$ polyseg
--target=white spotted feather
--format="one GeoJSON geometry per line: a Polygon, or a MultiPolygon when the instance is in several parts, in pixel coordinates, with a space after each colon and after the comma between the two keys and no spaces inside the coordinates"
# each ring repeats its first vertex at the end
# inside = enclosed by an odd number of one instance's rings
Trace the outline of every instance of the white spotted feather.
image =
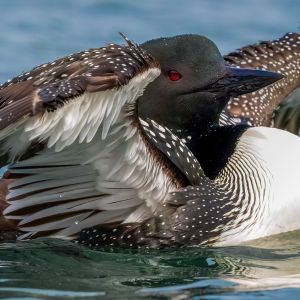
{"type": "MultiPolygon", "coordinates": [[[[25,233],[21,238],[34,237],[37,233],[50,232],[51,236],[72,238],[82,229],[92,226],[115,222],[140,222],[161,207],[166,198],[168,193],[176,189],[174,182],[164,171],[162,166],[153,155],[149,154],[148,149],[137,129],[132,123],[132,116],[128,112],[125,104],[131,103],[142,93],[143,89],[158,73],[155,68],[133,79],[128,85],[114,92],[115,96],[105,108],[115,105],[119,107],[109,108],[110,114],[103,112],[97,115],[98,110],[90,111],[90,107],[95,108],[95,101],[102,102],[96,99],[88,99],[93,105],[86,109],[85,97],[78,98],[79,104],[69,103],[64,109],[66,114],[59,114],[59,118],[47,129],[44,125],[50,125],[47,117],[42,120],[30,121],[30,127],[25,127],[24,133],[30,138],[30,134],[36,138],[38,133],[39,139],[48,139],[54,142],[35,156],[17,163],[9,169],[12,174],[27,174],[24,178],[16,179],[10,186],[10,190],[7,198],[9,205],[5,211],[6,219],[20,218],[19,228],[25,233]],[[79,127],[73,125],[77,122],[63,126],[74,111],[79,127]],[[69,142],[74,140],[74,134],[80,140],[85,137],[81,144],[77,142],[68,146],[69,142]],[[81,120],[86,120],[89,130],[85,131],[81,124],[81,120]],[[78,105],[83,107],[84,116],[78,114],[78,105]],[[101,126],[95,118],[98,116],[103,121],[101,126]],[[95,126],[99,129],[89,136],[91,131],[95,126]]],[[[106,97],[111,91],[98,93],[98,97],[106,97]]]]}
{"type": "Polygon", "coordinates": [[[30,142],[37,139],[39,142],[46,141],[48,148],[54,147],[57,153],[73,143],[77,140],[81,143],[85,142],[89,143],[94,137],[98,130],[102,131],[101,139],[105,139],[110,129],[117,121],[121,111],[125,105],[129,105],[135,102],[138,97],[143,93],[145,87],[160,74],[159,68],[150,68],[150,69],[132,78],[128,84],[121,87],[94,93],[87,92],[67,103],[62,107],[52,112],[47,111],[41,116],[35,116],[25,121],[15,125],[13,131],[9,129],[1,131],[0,136],[0,140],[4,140],[2,143],[2,151],[10,154],[12,160],[26,150],[30,142]]]}

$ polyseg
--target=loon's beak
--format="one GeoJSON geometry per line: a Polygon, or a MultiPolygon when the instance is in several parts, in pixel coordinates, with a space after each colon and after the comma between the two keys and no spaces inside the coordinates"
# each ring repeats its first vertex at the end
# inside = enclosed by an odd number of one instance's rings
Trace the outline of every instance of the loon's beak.
{"type": "Polygon", "coordinates": [[[226,94],[234,97],[242,94],[246,94],[255,91],[273,83],[283,78],[284,76],[278,73],[260,70],[239,68],[227,67],[227,74],[214,83],[209,86],[206,90],[218,94],[222,95],[226,94]]]}

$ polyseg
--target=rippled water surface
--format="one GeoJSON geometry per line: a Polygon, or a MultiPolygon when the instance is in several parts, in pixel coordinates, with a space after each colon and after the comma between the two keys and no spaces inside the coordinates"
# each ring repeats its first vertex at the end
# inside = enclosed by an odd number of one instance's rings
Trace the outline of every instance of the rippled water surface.
{"type": "MultiPolygon", "coordinates": [[[[53,240],[39,240],[31,242],[0,244],[0,299],[175,299],[300,299],[300,231],[261,240],[246,246],[212,249],[189,249],[139,252],[114,249],[93,251],[68,242],[53,240]]],[[[117,32],[122,31],[137,42],[142,42],[148,39],[181,33],[198,33],[206,35],[215,41],[223,53],[233,50],[238,47],[261,40],[276,38],[289,31],[299,31],[300,19],[300,1],[296,0],[206,1],[195,0],[183,1],[175,0],[171,1],[101,0],[66,0],[62,1],[54,0],[1,0],[0,5],[0,81],[2,82],[38,64],[53,60],[57,57],[88,48],[101,46],[109,42],[122,42],[117,32]]]]}
{"type": "Polygon", "coordinates": [[[300,298],[300,231],[264,239],[245,246],[222,248],[210,248],[204,249],[194,248],[175,250],[151,250],[135,251],[115,249],[107,249],[95,251],[68,242],[52,240],[42,240],[31,242],[8,243],[0,245],[0,293],[2,298],[11,299],[66,299],[70,298],[109,299],[214,299],[250,299],[258,297],[262,299],[289,297],[300,298]]]}

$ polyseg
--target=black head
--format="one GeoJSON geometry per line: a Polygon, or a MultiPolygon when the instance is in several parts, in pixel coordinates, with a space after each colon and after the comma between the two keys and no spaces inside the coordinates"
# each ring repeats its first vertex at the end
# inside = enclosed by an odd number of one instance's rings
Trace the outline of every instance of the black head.
{"type": "Polygon", "coordinates": [[[206,128],[217,121],[222,110],[229,99],[229,97],[251,92],[267,85],[281,78],[277,73],[265,72],[264,71],[229,68],[226,64],[216,45],[204,36],[188,34],[169,38],[162,38],[149,41],[140,46],[156,58],[160,63],[162,72],[160,76],[149,85],[142,96],[139,100],[139,115],[144,119],[149,118],[154,120],[158,123],[178,132],[183,129],[198,130],[203,127],[206,128]]]}

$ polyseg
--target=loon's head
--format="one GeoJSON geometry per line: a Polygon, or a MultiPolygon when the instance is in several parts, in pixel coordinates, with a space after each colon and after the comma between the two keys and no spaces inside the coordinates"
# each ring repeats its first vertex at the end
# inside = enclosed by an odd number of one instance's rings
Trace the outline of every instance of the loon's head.
{"type": "Polygon", "coordinates": [[[139,100],[138,107],[140,117],[144,119],[150,118],[178,133],[183,129],[196,130],[207,127],[218,120],[220,114],[230,97],[251,92],[279,80],[282,76],[276,73],[254,70],[231,68],[227,65],[215,44],[210,40],[203,36],[191,34],[187,34],[168,38],[161,38],[148,41],[140,46],[157,59],[161,67],[161,75],[148,86],[139,100]]]}

